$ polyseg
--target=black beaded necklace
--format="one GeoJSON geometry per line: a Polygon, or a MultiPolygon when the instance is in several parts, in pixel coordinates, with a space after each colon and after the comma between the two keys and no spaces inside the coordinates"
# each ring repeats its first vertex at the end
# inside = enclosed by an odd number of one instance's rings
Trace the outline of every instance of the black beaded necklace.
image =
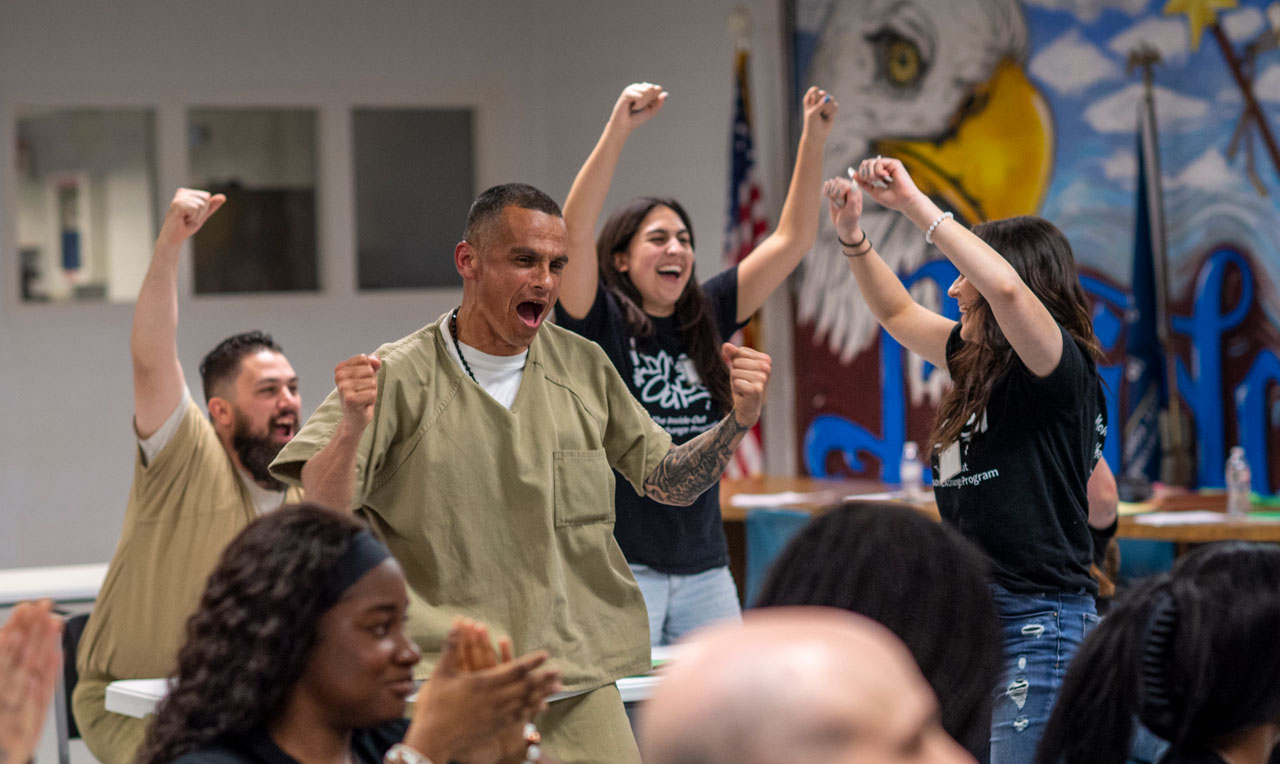
{"type": "Polygon", "coordinates": [[[466,360],[461,348],[458,338],[457,319],[459,308],[455,308],[450,317],[450,331],[453,342],[464,369],[473,381],[479,384],[475,376],[466,360]]]}

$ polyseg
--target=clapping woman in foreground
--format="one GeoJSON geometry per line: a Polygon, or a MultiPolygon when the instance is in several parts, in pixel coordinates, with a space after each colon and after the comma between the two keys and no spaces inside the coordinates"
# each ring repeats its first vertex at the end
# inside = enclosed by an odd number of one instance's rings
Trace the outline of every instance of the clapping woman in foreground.
{"type": "Polygon", "coordinates": [[[511,659],[509,642],[501,642],[502,662],[498,664],[484,628],[469,622],[455,623],[432,678],[422,687],[411,722],[402,718],[414,686],[412,670],[421,654],[404,629],[408,598],[403,573],[388,551],[357,521],[326,509],[305,505],[280,509],[253,522],[230,544],[210,579],[198,610],[188,623],[188,639],[180,654],[174,689],[161,704],[138,761],[145,764],[373,764],[384,759],[391,764],[524,762],[529,751],[524,727],[558,688],[558,674],[543,667],[545,652],[511,659]]]}

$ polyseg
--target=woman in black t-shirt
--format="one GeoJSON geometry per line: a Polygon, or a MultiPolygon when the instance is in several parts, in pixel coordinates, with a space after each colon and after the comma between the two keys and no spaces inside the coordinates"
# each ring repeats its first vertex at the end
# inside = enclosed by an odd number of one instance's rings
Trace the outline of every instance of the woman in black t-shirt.
{"type": "Polygon", "coordinates": [[[461,620],[452,629],[432,677],[420,692],[412,721],[403,720],[407,697],[414,691],[413,670],[421,654],[405,630],[407,591],[402,571],[385,547],[354,519],[312,504],[279,509],[251,523],[226,549],[187,628],[188,638],[179,655],[171,693],[162,701],[139,756],[140,764],[376,764],[386,755],[388,764],[420,764],[424,756],[440,764],[455,760],[517,762],[526,760],[525,725],[559,686],[556,672],[538,668],[548,656],[537,652],[513,661],[509,642],[502,642],[503,664],[498,664],[484,628],[461,620]]]}
{"type": "Polygon", "coordinates": [[[861,163],[854,187],[845,179],[828,180],[829,211],[861,293],[877,320],[899,343],[951,374],[953,385],[941,402],[930,441],[934,494],[942,517],[985,551],[991,567],[990,586],[1002,625],[1006,659],[1004,678],[994,690],[991,762],[1030,762],[1071,654],[1096,620],[1096,585],[1089,574],[1092,544],[1088,528],[1087,486],[1105,436],[1105,408],[1095,362],[1100,350],[1093,334],[1088,301],[1078,279],[1069,243],[1057,228],[1040,218],[1024,217],[981,224],[970,231],[916,188],[901,161],[878,157],[861,163]],[[860,227],[862,193],[907,216],[961,273],[947,291],[959,304],[959,322],[917,304],[860,227]]]}
{"type": "Polygon", "coordinates": [[[1264,764],[1270,758],[1280,732],[1280,651],[1275,648],[1275,635],[1280,632],[1280,546],[1232,542],[1202,547],[1181,558],[1171,572],[1146,578],[1119,598],[1096,630],[1086,639],[1069,670],[1036,760],[1042,764],[1121,764],[1127,760],[1135,718],[1171,745],[1160,764],[1264,764]]]}
{"type": "MultiPolygon", "coordinates": [[[[596,241],[595,231],[621,151],[632,130],[660,111],[667,95],[658,85],[639,83],[628,86],[618,98],[600,140],[577,175],[564,206],[569,251],[556,312],[558,323],[600,344],[634,394],[678,445],[713,428],[732,408],[729,372],[721,347],[798,265],[817,236],[823,147],[838,104],[822,90],[810,88],[803,100],[803,129],[790,187],[777,228],[736,265],[700,286],[694,274],[693,226],[683,207],[672,199],[647,197],[635,200],[610,216],[596,241]]],[[[668,644],[695,627],[712,621],[739,617],[740,607],[728,563],[717,488],[708,490],[689,507],[670,506],[638,494],[625,480],[618,480],[615,492],[615,536],[641,588],[649,614],[652,645],[668,644]]]]}

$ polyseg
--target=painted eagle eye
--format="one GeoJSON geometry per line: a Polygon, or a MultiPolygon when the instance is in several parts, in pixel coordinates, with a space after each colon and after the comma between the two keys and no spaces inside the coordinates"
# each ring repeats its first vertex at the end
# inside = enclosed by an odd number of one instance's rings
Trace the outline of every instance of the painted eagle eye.
{"type": "Polygon", "coordinates": [[[889,80],[893,85],[904,86],[914,84],[919,77],[921,68],[918,48],[908,40],[895,40],[888,46],[886,68],[889,80]]]}
{"type": "Polygon", "coordinates": [[[927,66],[916,43],[892,29],[884,28],[868,36],[867,40],[875,46],[877,54],[876,58],[881,79],[894,88],[914,88],[919,84],[926,70],[927,66]]]}

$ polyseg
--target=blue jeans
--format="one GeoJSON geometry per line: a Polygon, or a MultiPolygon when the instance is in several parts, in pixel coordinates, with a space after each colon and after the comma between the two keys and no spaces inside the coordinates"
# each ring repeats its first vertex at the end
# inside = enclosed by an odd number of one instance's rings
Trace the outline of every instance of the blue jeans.
{"type": "Polygon", "coordinates": [[[648,612],[651,646],[670,645],[695,628],[715,622],[741,619],[741,611],[736,586],[727,566],[687,575],[661,573],[643,565],[631,564],[630,567],[641,589],[648,612]]]}
{"type": "Polygon", "coordinates": [[[1069,662],[1086,635],[1098,622],[1094,597],[1089,594],[1054,593],[1038,594],[1014,593],[992,583],[990,589],[1001,623],[1005,656],[1005,669],[1002,681],[994,690],[990,764],[1031,764],[1069,662]]]}

